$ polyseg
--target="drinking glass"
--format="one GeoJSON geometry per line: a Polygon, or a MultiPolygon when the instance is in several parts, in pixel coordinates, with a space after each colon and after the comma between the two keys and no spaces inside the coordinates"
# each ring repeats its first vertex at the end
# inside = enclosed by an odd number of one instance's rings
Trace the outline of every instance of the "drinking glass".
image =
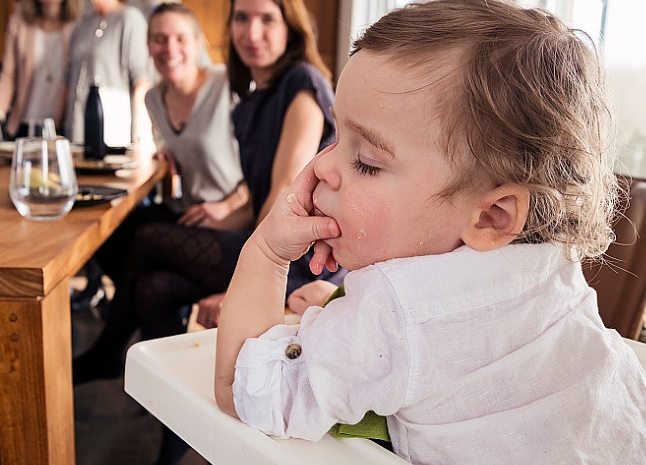
{"type": "Polygon", "coordinates": [[[53,220],[61,218],[70,211],[74,203],[78,190],[78,186],[73,163],[70,144],[66,138],[45,139],[41,138],[28,137],[17,139],[13,155],[9,191],[11,200],[21,215],[31,220],[53,220]]]}
{"type": "Polygon", "coordinates": [[[28,122],[28,130],[27,137],[43,137],[43,126],[44,128],[43,120],[29,119],[28,122]]]}

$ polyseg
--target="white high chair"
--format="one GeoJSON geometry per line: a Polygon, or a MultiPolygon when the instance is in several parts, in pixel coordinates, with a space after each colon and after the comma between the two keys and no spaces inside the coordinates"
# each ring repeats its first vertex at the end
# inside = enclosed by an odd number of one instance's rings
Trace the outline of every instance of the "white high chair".
{"type": "Polygon", "coordinates": [[[303,465],[320,465],[324,464],[345,465],[367,464],[376,465],[404,465],[409,463],[370,440],[358,438],[337,438],[328,434],[317,442],[294,439],[273,439],[222,412],[216,405],[213,392],[216,328],[137,343],[130,348],[127,355],[125,374],[125,391],[158,419],[176,433],[208,461],[214,465],[303,465]]]}
{"type": "MultiPolygon", "coordinates": [[[[125,375],[125,391],[162,422],[177,434],[213,465],[303,465],[353,465],[360,464],[383,465],[404,465],[408,463],[394,454],[367,439],[353,438],[337,438],[327,434],[322,440],[315,442],[296,439],[279,440],[273,439],[220,411],[215,402],[213,390],[216,329],[212,329],[137,343],[130,348],[127,355],[125,375]]],[[[646,344],[626,339],[626,343],[634,349],[642,365],[646,368],[646,344]]]]}
{"type": "Polygon", "coordinates": [[[624,338],[624,341],[635,351],[636,355],[642,366],[646,371],[646,343],[639,342],[628,338],[624,338]]]}

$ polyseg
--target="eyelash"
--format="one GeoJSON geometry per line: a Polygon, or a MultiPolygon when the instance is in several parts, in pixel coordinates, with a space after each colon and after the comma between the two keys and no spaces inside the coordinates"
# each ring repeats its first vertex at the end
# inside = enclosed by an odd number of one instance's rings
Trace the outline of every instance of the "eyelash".
{"type": "Polygon", "coordinates": [[[352,162],[352,167],[358,172],[362,175],[374,176],[378,174],[381,170],[381,168],[370,165],[363,163],[359,157],[352,162]]]}

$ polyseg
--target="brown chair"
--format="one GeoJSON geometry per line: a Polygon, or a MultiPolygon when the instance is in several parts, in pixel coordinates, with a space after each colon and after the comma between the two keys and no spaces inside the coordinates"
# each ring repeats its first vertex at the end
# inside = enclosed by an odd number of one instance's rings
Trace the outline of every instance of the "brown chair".
{"type": "Polygon", "coordinates": [[[597,291],[600,316],[607,327],[616,329],[623,337],[635,340],[639,338],[646,305],[646,180],[636,178],[630,179],[620,175],[619,181],[629,188],[629,206],[622,218],[615,224],[614,229],[617,238],[605,254],[607,262],[601,265],[597,263],[584,267],[584,273],[590,285],[597,291]]]}

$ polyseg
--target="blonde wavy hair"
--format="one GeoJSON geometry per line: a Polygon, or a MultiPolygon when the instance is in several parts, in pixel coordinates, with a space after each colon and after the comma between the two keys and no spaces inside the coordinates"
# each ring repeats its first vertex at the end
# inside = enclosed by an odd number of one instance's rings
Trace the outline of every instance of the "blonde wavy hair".
{"type": "Polygon", "coordinates": [[[514,183],[528,187],[530,194],[530,210],[524,229],[515,242],[529,243],[558,242],[566,244],[570,260],[599,257],[615,238],[611,226],[616,214],[615,206],[621,193],[614,171],[615,153],[611,146],[612,118],[602,68],[592,40],[583,32],[571,29],[548,12],[538,9],[525,9],[493,0],[437,0],[396,9],[367,29],[354,45],[353,53],[363,50],[387,56],[410,69],[422,70],[448,50],[460,50],[462,60],[457,71],[447,78],[443,119],[446,153],[457,164],[465,141],[471,153],[465,166],[460,166],[460,177],[447,191],[447,196],[484,180],[495,185],[514,183]]]}

